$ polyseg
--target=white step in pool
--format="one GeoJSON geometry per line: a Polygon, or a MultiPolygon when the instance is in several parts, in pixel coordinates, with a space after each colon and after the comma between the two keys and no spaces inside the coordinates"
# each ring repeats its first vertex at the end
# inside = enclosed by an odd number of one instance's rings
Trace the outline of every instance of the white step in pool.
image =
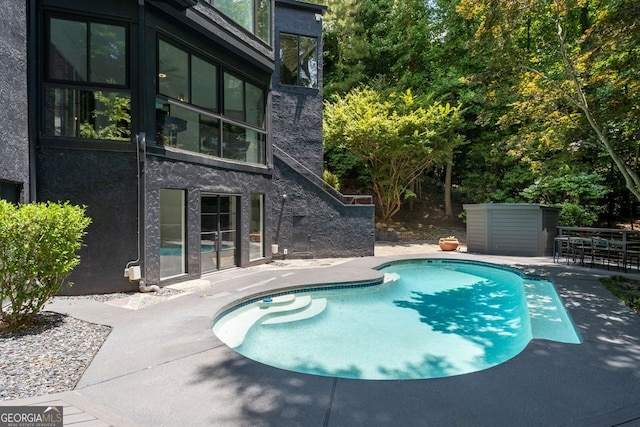
{"type": "Polygon", "coordinates": [[[323,312],[327,305],[327,301],[326,298],[320,298],[316,299],[312,299],[311,304],[304,309],[295,313],[279,315],[263,321],[261,325],[272,325],[293,322],[308,319],[314,317],[323,312]]]}
{"type": "Polygon", "coordinates": [[[243,343],[247,333],[253,325],[266,316],[275,315],[279,313],[284,313],[301,309],[310,305],[311,301],[311,297],[307,295],[290,298],[287,294],[273,299],[278,299],[276,303],[271,302],[269,303],[260,302],[258,306],[251,307],[236,316],[233,322],[233,327],[229,327],[225,322],[218,322],[214,328],[214,331],[218,337],[220,339],[231,348],[235,348],[239,346],[243,343]]]}

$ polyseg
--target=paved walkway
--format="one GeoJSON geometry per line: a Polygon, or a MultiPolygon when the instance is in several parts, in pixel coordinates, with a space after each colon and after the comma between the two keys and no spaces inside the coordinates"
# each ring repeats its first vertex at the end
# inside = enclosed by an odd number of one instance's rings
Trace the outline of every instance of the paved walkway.
{"type": "Polygon", "coordinates": [[[218,273],[180,286],[189,291],[169,300],[135,310],[90,300],[60,300],[48,308],[92,322],[110,325],[114,328],[74,391],[27,399],[0,402],[0,405],[65,405],[65,426],[447,426],[640,426],[640,317],[633,314],[597,282],[608,271],[553,264],[550,258],[495,257],[437,251],[433,246],[415,247],[400,244],[378,246],[375,258],[281,261],[268,265],[218,273]],[[579,346],[535,339],[517,357],[488,370],[447,378],[401,381],[363,381],[305,375],[269,367],[240,356],[218,340],[210,330],[213,315],[239,298],[277,288],[331,281],[367,280],[379,277],[380,273],[370,268],[390,260],[422,256],[470,259],[519,266],[528,272],[551,277],[584,341],[579,346]]]}

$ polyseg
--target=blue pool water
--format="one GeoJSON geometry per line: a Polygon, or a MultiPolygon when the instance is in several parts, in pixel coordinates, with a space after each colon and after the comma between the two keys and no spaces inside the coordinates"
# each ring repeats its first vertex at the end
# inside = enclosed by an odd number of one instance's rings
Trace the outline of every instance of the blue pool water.
{"type": "Polygon", "coordinates": [[[393,263],[381,268],[387,280],[384,284],[362,287],[342,286],[338,289],[324,289],[276,296],[266,301],[256,301],[232,310],[217,319],[213,327],[214,332],[225,343],[248,358],[273,366],[294,371],[319,375],[361,379],[411,379],[444,377],[474,372],[497,365],[515,356],[523,350],[530,340],[539,338],[577,344],[580,340],[552,284],[547,281],[531,280],[512,270],[482,263],[438,260],[413,260],[393,263]]]}

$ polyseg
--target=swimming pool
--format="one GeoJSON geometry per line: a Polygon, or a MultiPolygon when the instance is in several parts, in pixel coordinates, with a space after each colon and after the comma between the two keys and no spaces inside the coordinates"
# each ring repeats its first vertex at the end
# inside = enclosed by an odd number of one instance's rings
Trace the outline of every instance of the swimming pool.
{"type": "Polygon", "coordinates": [[[526,278],[515,270],[484,263],[450,260],[411,260],[391,263],[380,268],[386,278],[382,282],[301,289],[245,302],[219,315],[213,325],[213,332],[232,349],[249,358],[272,366],[304,373],[354,379],[416,379],[445,377],[483,370],[504,362],[520,353],[531,340],[540,338],[575,344],[580,343],[580,339],[551,282],[526,278]]]}

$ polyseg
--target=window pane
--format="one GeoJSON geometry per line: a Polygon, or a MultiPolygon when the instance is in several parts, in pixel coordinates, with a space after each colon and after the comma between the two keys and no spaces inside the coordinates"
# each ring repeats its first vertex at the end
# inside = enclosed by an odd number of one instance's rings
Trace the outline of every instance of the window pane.
{"type": "Polygon", "coordinates": [[[175,105],[164,103],[158,101],[156,105],[156,111],[157,131],[156,140],[157,144],[162,145],[171,146],[182,149],[217,156],[219,156],[219,120],[192,110],[175,105]]]}
{"type": "Polygon", "coordinates": [[[200,152],[206,154],[214,156],[220,156],[220,146],[219,141],[220,139],[219,120],[204,115],[200,115],[200,152]]]}
{"type": "Polygon", "coordinates": [[[50,22],[49,55],[49,77],[53,79],[76,81],[87,81],[87,24],[85,23],[51,18],[50,22]]]}
{"type": "Polygon", "coordinates": [[[264,90],[249,83],[245,83],[246,97],[246,122],[257,127],[264,128],[265,107],[264,98],[264,90]]]}
{"type": "Polygon", "coordinates": [[[263,195],[259,194],[250,194],[250,218],[249,231],[250,261],[264,257],[264,244],[263,240],[264,232],[264,222],[263,195]]]}
{"type": "Polygon", "coordinates": [[[300,36],[300,63],[299,80],[298,84],[305,87],[313,88],[317,88],[318,84],[317,79],[317,40],[316,38],[300,36]]]}
{"type": "Polygon", "coordinates": [[[212,271],[217,269],[218,226],[218,197],[205,195],[201,197],[201,273],[212,271]]]}
{"type": "Polygon", "coordinates": [[[195,56],[192,56],[192,72],[191,76],[192,92],[192,104],[214,111],[218,111],[217,94],[217,67],[195,56]]]}
{"type": "Polygon", "coordinates": [[[245,156],[245,161],[252,163],[261,164],[265,164],[265,155],[266,135],[252,130],[246,130],[245,138],[248,144],[245,156]]]}
{"type": "Polygon", "coordinates": [[[159,80],[159,93],[172,98],[185,102],[189,102],[188,57],[187,53],[163,41],[159,41],[158,82],[159,80]]]}
{"type": "Polygon", "coordinates": [[[124,27],[109,25],[92,23],[90,27],[91,46],[90,53],[91,57],[90,68],[90,78],[91,82],[121,85],[126,85],[126,32],[124,27]]]}
{"type": "Polygon", "coordinates": [[[268,0],[257,0],[257,23],[256,34],[260,39],[269,44],[271,40],[271,24],[270,1],[268,0]]]}
{"type": "Polygon", "coordinates": [[[224,124],[223,147],[222,156],[227,159],[245,161],[247,149],[248,149],[249,143],[246,139],[246,128],[226,123],[224,124]]]}
{"type": "Polygon", "coordinates": [[[253,17],[254,13],[253,6],[253,0],[215,0],[214,3],[215,7],[238,23],[253,34],[253,17]]]}
{"type": "Polygon", "coordinates": [[[298,62],[298,55],[297,36],[288,34],[280,34],[280,83],[295,85],[297,84],[298,62]]]}
{"type": "Polygon", "coordinates": [[[130,102],[129,95],[125,93],[106,91],[90,91],[56,88],[45,88],[45,135],[50,136],[75,137],[95,139],[117,140],[128,141],[131,137],[131,129],[130,102]]]}
{"type": "Polygon", "coordinates": [[[161,243],[160,254],[161,279],[179,275],[184,274],[186,270],[185,217],[185,192],[181,190],[160,189],[160,237],[161,243]]]}
{"type": "Polygon", "coordinates": [[[244,107],[243,103],[244,99],[243,92],[243,81],[229,74],[225,73],[224,76],[224,115],[237,120],[243,121],[245,120],[244,107]]]}

